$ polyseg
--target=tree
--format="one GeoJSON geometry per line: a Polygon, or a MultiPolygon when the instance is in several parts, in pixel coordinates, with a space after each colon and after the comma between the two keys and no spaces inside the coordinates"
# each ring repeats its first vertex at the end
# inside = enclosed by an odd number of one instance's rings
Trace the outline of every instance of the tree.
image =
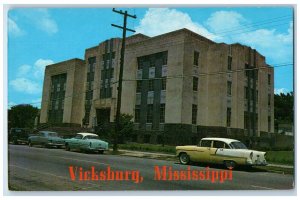
{"type": "Polygon", "coordinates": [[[25,128],[33,128],[34,126],[35,117],[37,116],[39,108],[38,110],[38,108],[28,104],[19,104],[21,105],[12,106],[8,111],[8,119],[10,127],[25,128]]]}
{"type": "Polygon", "coordinates": [[[275,127],[279,128],[278,127],[279,122],[280,123],[289,124],[293,124],[294,118],[294,96],[293,92],[289,92],[291,93],[283,94],[285,93],[275,94],[274,97],[274,109],[275,127]]]}
{"type": "Polygon", "coordinates": [[[133,121],[132,123],[133,116],[128,114],[121,113],[120,120],[120,129],[119,142],[123,143],[125,141],[123,140],[127,140],[131,135],[133,130],[133,121]]]}

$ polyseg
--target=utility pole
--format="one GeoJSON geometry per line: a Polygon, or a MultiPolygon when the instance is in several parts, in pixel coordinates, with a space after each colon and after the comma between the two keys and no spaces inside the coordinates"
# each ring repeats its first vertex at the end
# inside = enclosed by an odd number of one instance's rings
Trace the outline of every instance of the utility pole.
{"type": "Polygon", "coordinates": [[[113,137],[113,151],[117,151],[118,147],[118,137],[120,130],[120,112],[121,104],[122,84],[123,73],[124,63],[125,46],[126,42],[126,31],[136,32],[135,31],[126,27],[127,25],[127,17],[130,17],[136,19],[136,15],[131,15],[126,12],[128,11],[123,12],[122,10],[118,11],[113,8],[113,12],[115,12],[124,16],[124,19],[123,26],[119,26],[114,24],[110,24],[113,26],[119,28],[123,30],[122,44],[121,49],[120,68],[119,75],[118,86],[117,91],[118,89],[117,100],[117,108],[115,122],[115,131],[113,137]]]}

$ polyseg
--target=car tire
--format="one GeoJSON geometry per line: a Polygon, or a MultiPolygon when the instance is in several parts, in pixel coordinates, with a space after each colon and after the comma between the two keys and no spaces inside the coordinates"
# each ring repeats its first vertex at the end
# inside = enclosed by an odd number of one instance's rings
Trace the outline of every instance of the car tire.
{"type": "Polygon", "coordinates": [[[99,154],[104,154],[104,152],[105,151],[101,150],[100,149],[99,154]]]}
{"type": "Polygon", "coordinates": [[[186,154],[188,153],[180,153],[179,158],[180,163],[184,165],[188,164],[190,161],[190,159],[188,155],[186,154]]]}
{"type": "Polygon", "coordinates": [[[224,162],[224,166],[228,169],[234,169],[236,166],[236,162],[235,162],[231,160],[227,160],[225,161],[224,162]]]}
{"type": "Polygon", "coordinates": [[[13,142],[14,145],[18,145],[18,143],[17,139],[14,139],[13,142]]]}

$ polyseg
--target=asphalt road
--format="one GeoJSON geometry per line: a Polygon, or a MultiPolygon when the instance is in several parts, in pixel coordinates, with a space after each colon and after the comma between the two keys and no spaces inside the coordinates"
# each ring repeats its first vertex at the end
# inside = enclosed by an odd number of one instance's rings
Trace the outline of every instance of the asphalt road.
{"type": "MultiPolygon", "coordinates": [[[[177,162],[115,155],[88,154],[76,152],[69,152],[62,149],[48,149],[36,147],[30,147],[23,145],[9,145],[8,154],[8,179],[9,189],[15,191],[73,191],[77,190],[84,191],[100,191],[123,190],[261,190],[284,189],[292,189],[294,184],[294,176],[274,173],[263,171],[232,170],[232,180],[225,180],[220,184],[221,171],[226,170],[221,168],[210,168],[210,176],[207,180],[207,172],[203,181],[198,174],[198,180],[154,180],[159,177],[162,179],[162,167],[165,166],[168,170],[170,166],[173,172],[173,179],[188,179],[187,172],[188,166],[181,165],[177,162]],[[98,173],[98,178],[102,177],[104,180],[78,180],[81,166],[84,179],[84,171],[91,170],[92,166],[98,173]],[[123,171],[123,180],[105,180],[108,178],[108,168],[115,173],[118,171],[123,171]],[[185,175],[175,174],[179,170],[184,171],[185,175]],[[215,181],[212,183],[212,171],[215,172],[215,181]],[[100,171],[105,171],[105,175],[100,175],[100,171]],[[155,170],[155,166],[159,167],[159,172],[155,170]],[[75,167],[77,167],[77,172],[75,175],[75,167]],[[69,170],[72,165],[74,170],[69,170]],[[72,180],[72,175],[74,175],[75,180],[72,180]],[[218,172],[218,179],[216,177],[218,172]]],[[[207,168],[203,166],[194,165],[190,167],[190,171],[194,170],[198,171],[206,172],[207,168]]],[[[226,171],[226,178],[230,178],[230,172],[226,171]]],[[[86,172],[87,178],[91,177],[86,172]]],[[[225,179],[225,173],[222,178],[225,179]]],[[[113,177],[116,178],[116,173],[113,177]]]]}

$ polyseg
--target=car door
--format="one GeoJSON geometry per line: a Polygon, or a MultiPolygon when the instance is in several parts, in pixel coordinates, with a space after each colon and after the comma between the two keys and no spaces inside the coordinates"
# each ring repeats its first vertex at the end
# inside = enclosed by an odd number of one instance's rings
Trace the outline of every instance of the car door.
{"type": "Polygon", "coordinates": [[[40,136],[39,134],[38,142],[39,144],[44,145],[48,143],[48,134],[45,132],[41,132],[40,136]]]}
{"type": "Polygon", "coordinates": [[[197,162],[209,162],[210,160],[210,152],[212,141],[210,140],[201,140],[198,146],[195,147],[195,151],[193,151],[193,155],[191,155],[191,159],[196,161],[197,162]]]}
{"type": "Polygon", "coordinates": [[[77,149],[81,148],[79,146],[81,140],[83,136],[79,134],[76,135],[76,136],[69,141],[69,146],[72,148],[77,149]]]}
{"type": "Polygon", "coordinates": [[[212,146],[212,148],[210,150],[210,162],[213,163],[222,163],[223,161],[223,160],[222,156],[218,156],[216,153],[218,152],[216,151],[223,151],[224,147],[225,147],[225,143],[221,141],[214,140],[212,146]]]}

